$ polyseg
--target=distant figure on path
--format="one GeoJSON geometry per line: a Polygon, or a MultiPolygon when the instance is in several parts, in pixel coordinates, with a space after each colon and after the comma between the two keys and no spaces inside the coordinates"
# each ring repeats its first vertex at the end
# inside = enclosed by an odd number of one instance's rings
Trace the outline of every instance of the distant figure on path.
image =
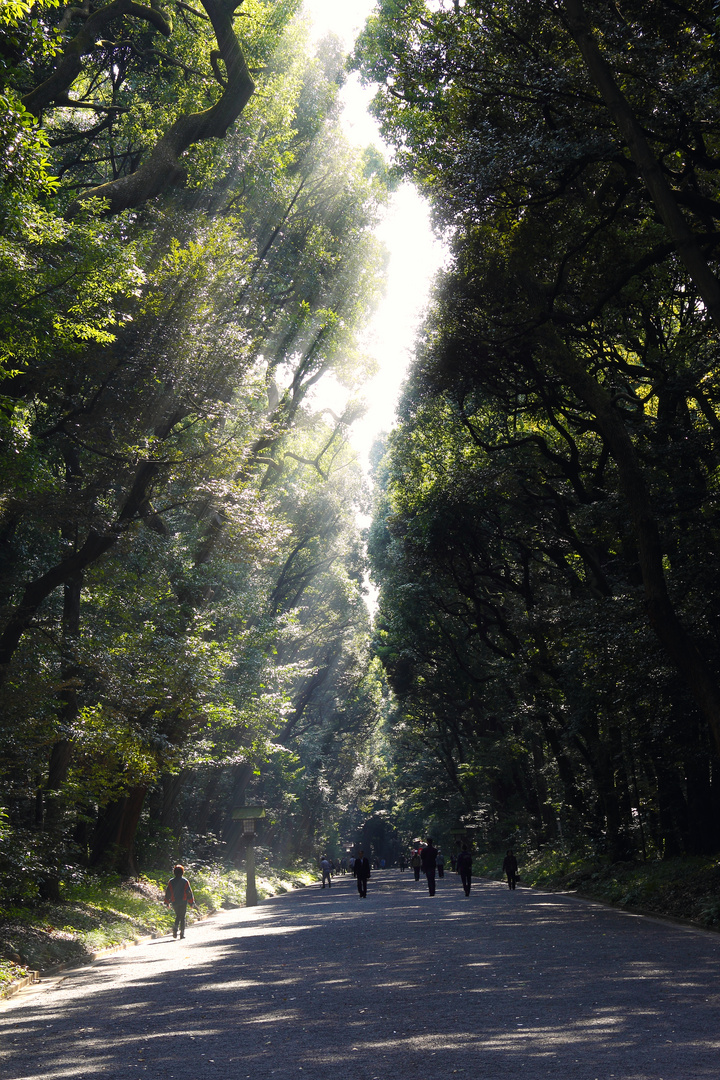
{"type": "Polygon", "coordinates": [[[365,857],[363,851],[360,850],[355,860],[354,868],[359,896],[363,898],[367,896],[367,881],[371,873],[370,863],[367,857],[365,857]]]}
{"type": "Polygon", "coordinates": [[[462,844],[462,851],[458,854],[456,862],[457,867],[457,871],[460,876],[466,897],[470,895],[472,868],[472,858],[466,844],[462,844]]]}
{"type": "Polygon", "coordinates": [[[436,862],[437,869],[437,873],[439,878],[444,878],[444,866],[445,864],[444,857],[438,848],[436,862]]]}
{"type": "Polygon", "coordinates": [[[322,871],[322,888],[326,888],[326,879],[328,887],[331,887],[331,877],[332,867],[330,862],[325,855],[323,856],[320,862],[320,867],[322,871]]]}
{"type": "Polygon", "coordinates": [[[167,906],[172,905],[176,915],[173,931],[173,937],[176,938],[179,930],[181,940],[185,935],[185,923],[188,904],[195,906],[194,896],[189,882],[184,876],[184,867],[179,864],[174,867],[174,876],[168,883],[165,891],[164,902],[167,906]]]}
{"type": "Polygon", "coordinates": [[[418,882],[419,880],[422,861],[419,853],[416,850],[411,857],[410,862],[411,868],[413,869],[415,881],[418,882]]]}
{"type": "Polygon", "coordinates": [[[438,852],[432,842],[432,838],[428,837],[426,846],[421,853],[421,862],[423,871],[427,877],[429,893],[430,896],[435,896],[435,891],[436,861],[438,852]]]}
{"type": "Polygon", "coordinates": [[[407,865],[407,861],[405,855],[401,854],[398,859],[398,866],[401,872],[405,871],[407,865]]]}
{"type": "Polygon", "coordinates": [[[509,889],[515,889],[516,885],[516,880],[518,865],[512,849],[508,849],[502,866],[503,872],[507,874],[508,885],[509,889]]]}

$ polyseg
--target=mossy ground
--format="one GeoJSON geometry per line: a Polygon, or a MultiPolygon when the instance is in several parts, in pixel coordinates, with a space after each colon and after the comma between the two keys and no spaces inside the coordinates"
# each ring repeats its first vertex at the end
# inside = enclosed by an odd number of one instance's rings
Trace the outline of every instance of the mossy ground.
{"type": "MultiPolygon", "coordinates": [[[[64,901],[60,904],[38,903],[0,910],[0,997],[5,996],[10,986],[24,978],[30,970],[50,971],[58,965],[88,960],[93,953],[131,943],[141,938],[170,932],[174,916],[161,902],[168,874],[150,872],[135,880],[122,880],[118,877],[88,877],[67,885],[63,890],[64,901]]],[[[244,905],[245,900],[245,874],[216,867],[206,868],[194,872],[188,869],[196,901],[196,912],[188,912],[189,921],[218,909],[244,905]]],[[[316,878],[305,871],[267,872],[258,871],[257,892],[260,899],[306,884],[316,878]]]]}
{"type": "MultiPolygon", "coordinates": [[[[640,912],[685,920],[705,928],[720,930],[720,858],[716,856],[615,863],[559,851],[545,851],[524,857],[517,851],[521,883],[554,891],[572,891],[597,900],[640,912]]],[[[485,854],[474,860],[473,869],[479,875],[502,879],[502,855],[485,854]]]]}

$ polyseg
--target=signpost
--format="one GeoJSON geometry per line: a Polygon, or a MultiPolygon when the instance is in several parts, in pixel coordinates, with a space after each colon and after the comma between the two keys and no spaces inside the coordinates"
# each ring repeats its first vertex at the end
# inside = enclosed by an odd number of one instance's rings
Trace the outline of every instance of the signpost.
{"type": "Polygon", "coordinates": [[[246,843],[246,907],[257,906],[257,893],[255,875],[255,866],[254,847],[256,820],[265,818],[265,808],[258,806],[245,806],[235,808],[232,813],[232,820],[241,820],[243,824],[243,833],[246,843]]]}

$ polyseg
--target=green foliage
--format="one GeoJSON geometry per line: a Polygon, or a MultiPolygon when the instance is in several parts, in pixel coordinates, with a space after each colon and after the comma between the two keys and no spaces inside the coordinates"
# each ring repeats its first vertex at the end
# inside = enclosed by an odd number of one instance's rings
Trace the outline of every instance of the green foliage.
{"type": "MultiPolygon", "coordinates": [[[[3,9],[11,27],[2,72],[10,172],[0,194],[0,255],[3,454],[0,458],[0,741],[10,816],[1,856],[9,897],[57,896],[65,867],[93,864],[134,870],[133,842],[139,824],[143,852],[169,854],[190,815],[202,808],[213,818],[197,847],[235,855],[231,808],[277,759],[314,760],[318,743],[356,753],[342,696],[362,684],[368,626],[362,592],[363,556],[354,512],[367,498],[346,440],[357,407],[330,424],[313,406],[312,389],[329,372],[355,391],[369,367],[357,341],[378,292],[383,257],[371,233],[388,188],[382,171],[346,145],[337,126],[336,98],[344,76],[340,45],[328,40],[318,58],[308,55],[306,30],[292,17],[298,3],[245,0],[217,60],[214,26],[190,8],[177,9],[171,24],[159,8],[138,9],[113,22],[104,2],[93,8],[94,42],[68,10],[3,9]],[[171,126],[222,101],[225,78],[244,56],[259,89],[223,137],[191,140],[181,162],[186,176],[123,211],[107,194],[76,200],[104,181],[121,185],[135,175],[171,126]],[[203,796],[205,777],[220,777],[216,799],[203,796]]],[[[338,773],[328,790],[327,815],[344,780],[338,773]]],[[[292,859],[307,841],[303,827],[287,852],[292,859]]],[[[376,719],[372,708],[357,705],[365,728],[376,719]]],[[[298,798],[314,780],[302,773],[298,798]]]]}
{"type": "Polygon", "coordinates": [[[589,852],[570,853],[566,850],[549,848],[540,854],[530,854],[521,864],[522,882],[546,889],[578,892],[582,895],[633,910],[679,918],[710,928],[718,927],[718,913],[715,895],[720,877],[720,869],[716,859],[698,857],[615,864],[592,857],[589,852]]]}
{"type": "MultiPolygon", "coordinates": [[[[622,858],[637,853],[709,852],[720,845],[715,774],[720,718],[714,626],[718,583],[711,567],[717,539],[717,334],[649,196],[559,7],[533,3],[443,4],[388,0],[380,4],[356,46],[354,64],[379,87],[374,106],[401,172],[421,184],[453,252],[420,337],[398,429],[376,474],[382,485],[370,540],[373,573],[381,591],[375,643],[399,703],[393,753],[415,772],[402,780],[408,804],[419,808],[436,772],[431,808],[450,825],[472,824],[488,847],[522,839],[533,847],[553,843],[560,829],[569,842],[622,858]],[[691,640],[701,644],[702,660],[690,677],[691,640]]],[[[614,9],[585,5],[594,32],[682,212],[701,243],[711,272],[717,271],[718,169],[693,147],[700,130],[714,148],[720,131],[704,119],[717,111],[706,6],[700,3],[661,19],[659,10],[636,4],[629,22],[614,9]],[[689,175],[708,212],[683,193],[689,175]]]]}

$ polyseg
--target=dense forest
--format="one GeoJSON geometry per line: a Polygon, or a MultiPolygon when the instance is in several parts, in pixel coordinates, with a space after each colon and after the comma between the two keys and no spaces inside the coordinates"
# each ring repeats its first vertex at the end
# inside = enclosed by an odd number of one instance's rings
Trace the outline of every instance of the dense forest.
{"type": "Polygon", "coordinates": [[[6,4],[3,9],[3,156],[1,272],[3,361],[0,681],[4,887],[56,896],[72,865],[134,873],[144,861],[241,855],[233,808],[261,800],[270,810],[262,841],[281,861],[308,854],[371,789],[384,690],[380,666],[369,656],[369,618],[364,598],[365,553],[356,517],[368,507],[367,483],[346,442],[369,363],[359,336],[381,286],[384,255],[372,233],[389,188],[381,155],[352,151],[339,132],[337,97],[345,75],[340,43],[326,40],[314,56],[295,0],[142,4],[115,0],[82,6],[6,4]],[[350,402],[342,416],[315,404],[315,387],[329,373],[347,388],[350,402]]]}
{"type": "Polygon", "coordinates": [[[397,701],[395,754],[409,764],[403,790],[428,793],[428,810],[473,822],[486,842],[584,843],[613,858],[716,852],[720,847],[718,582],[720,432],[718,226],[720,219],[720,28],[716,4],[669,0],[602,2],[523,0],[495,3],[382,0],[357,44],[354,62],[378,88],[374,109],[396,154],[396,168],[424,190],[452,253],[421,335],[398,426],[377,465],[378,507],[370,541],[374,572],[383,589],[374,637],[397,701]]]}
{"type": "Polygon", "coordinates": [[[236,862],[242,853],[238,805],[265,805],[264,856],[284,865],[356,842],[390,859],[419,831],[472,836],[477,847],[572,844],[618,859],[720,851],[720,647],[718,640],[720,505],[720,14],[710,0],[380,0],[348,59],[334,37],[311,48],[299,0],[4,1],[0,9],[0,308],[2,456],[0,470],[0,874],[4,896],[60,897],[64,880],[88,869],[132,874],[175,857],[236,862]],[[371,487],[348,442],[372,363],[362,348],[365,328],[382,289],[385,255],[374,232],[394,184],[411,180],[426,196],[449,254],[418,338],[395,429],[376,447],[371,487]],[[390,154],[350,148],[341,132],[338,92],[351,68],[376,89],[373,107],[390,154]],[[341,416],[324,407],[316,389],[330,377],[346,388],[349,403],[341,416]],[[369,613],[368,572],[380,591],[377,612],[369,613]]]}

